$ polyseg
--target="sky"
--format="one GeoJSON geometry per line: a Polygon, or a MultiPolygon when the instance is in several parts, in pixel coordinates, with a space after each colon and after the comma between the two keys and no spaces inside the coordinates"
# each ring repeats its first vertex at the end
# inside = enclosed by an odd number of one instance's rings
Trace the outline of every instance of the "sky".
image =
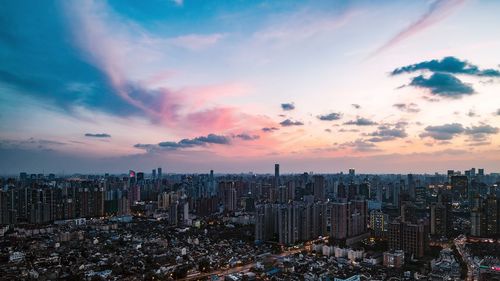
{"type": "Polygon", "coordinates": [[[8,0],[0,2],[0,174],[25,172],[42,173],[119,173],[132,169],[146,172],[158,166],[171,173],[205,173],[212,169],[219,173],[248,172],[271,173],[276,162],[284,173],[313,172],[332,173],[354,168],[361,173],[430,173],[483,167],[487,172],[500,172],[500,30],[500,1],[476,0],[383,1],[220,1],[170,0],[48,1],[8,0]]]}

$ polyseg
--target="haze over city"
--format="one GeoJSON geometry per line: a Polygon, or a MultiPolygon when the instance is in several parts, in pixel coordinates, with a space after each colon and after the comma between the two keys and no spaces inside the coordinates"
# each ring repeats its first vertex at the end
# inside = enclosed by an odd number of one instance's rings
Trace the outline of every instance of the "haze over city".
{"type": "Polygon", "coordinates": [[[168,172],[269,172],[274,162],[282,163],[282,173],[346,171],[351,166],[364,173],[443,173],[448,169],[464,170],[474,166],[484,167],[487,171],[500,171],[500,104],[499,1],[438,1],[166,1],[27,1],[3,1],[0,8],[0,173],[17,175],[20,171],[62,173],[116,173],[162,166],[168,172]]]}

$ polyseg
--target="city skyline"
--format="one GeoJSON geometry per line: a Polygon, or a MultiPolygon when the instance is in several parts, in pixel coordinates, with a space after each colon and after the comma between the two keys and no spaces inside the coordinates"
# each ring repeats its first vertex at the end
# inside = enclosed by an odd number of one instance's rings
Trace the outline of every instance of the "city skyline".
{"type": "Polygon", "coordinates": [[[334,173],[354,168],[361,173],[445,173],[448,169],[461,170],[479,167],[489,172],[500,172],[500,105],[499,101],[500,61],[497,13],[500,3],[492,1],[439,0],[405,3],[386,1],[283,2],[258,1],[248,2],[221,1],[199,2],[187,1],[132,1],[78,1],[31,2],[30,7],[11,1],[1,4],[0,41],[0,170],[2,174],[35,173],[124,173],[129,170],[147,171],[162,166],[165,173],[238,173],[243,172],[272,173],[274,163],[280,163],[283,174],[307,172],[334,173]]]}
{"type": "MultiPolygon", "coordinates": [[[[199,175],[222,176],[239,175],[272,176],[274,172],[270,171],[257,173],[252,171],[228,173],[223,171],[219,172],[212,170],[201,172],[191,172],[187,173],[177,172],[171,172],[165,171],[162,167],[158,167],[147,170],[131,170],[112,173],[107,172],[99,173],[92,173],[88,174],[80,172],[70,173],[59,173],[48,171],[44,171],[37,173],[24,170],[21,171],[16,174],[12,173],[0,174],[0,176],[15,177],[15,178],[44,177],[60,177],[62,178],[74,176],[116,176],[120,175],[133,177],[137,174],[141,174],[142,177],[153,179],[158,179],[163,178],[163,176],[193,175],[195,176],[199,175]]],[[[399,173],[395,172],[379,173],[367,173],[351,168],[345,171],[336,171],[320,173],[313,171],[289,172],[284,172],[279,168],[279,164],[275,164],[274,178],[278,180],[282,177],[294,176],[307,174],[311,176],[318,175],[329,175],[344,176],[347,178],[355,176],[404,176],[429,176],[436,175],[443,176],[452,174],[457,175],[467,175],[470,173],[477,174],[482,176],[487,175],[498,176],[500,173],[485,171],[484,168],[479,168],[473,167],[469,169],[461,170],[457,170],[449,169],[444,172],[437,171],[430,173],[399,173]],[[276,166],[278,166],[278,172],[276,172],[276,166]]]]}

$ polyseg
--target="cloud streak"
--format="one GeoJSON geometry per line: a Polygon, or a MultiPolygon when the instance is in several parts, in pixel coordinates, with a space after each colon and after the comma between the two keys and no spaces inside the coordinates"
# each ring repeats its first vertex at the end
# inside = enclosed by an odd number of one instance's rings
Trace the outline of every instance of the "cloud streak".
{"type": "Polygon", "coordinates": [[[294,126],[300,126],[304,125],[304,123],[300,121],[294,121],[290,119],[287,119],[285,120],[281,122],[280,121],[281,126],[285,127],[294,126]]]}
{"type": "Polygon", "coordinates": [[[473,126],[465,129],[464,131],[465,135],[466,135],[470,136],[473,141],[479,142],[483,142],[487,139],[489,135],[494,135],[498,133],[499,129],[495,127],[493,127],[489,125],[481,125],[477,126],[473,126]]]}
{"type": "Polygon", "coordinates": [[[395,103],[397,104],[393,104],[393,106],[401,111],[409,113],[416,113],[420,112],[420,110],[417,104],[413,103],[407,103],[409,104],[403,103],[395,103]]]}
{"type": "Polygon", "coordinates": [[[280,129],[279,128],[273,127],[265,127],[261,129],[262,131],[267,133],[270,132],[276,131],[280,129]]]}
{"type": "Polygon", "coordinates": [[[346,125],[367,126],[370,126],[377,125],[377,123],[369,119],[362,117],[358,117],[354,120],[351,120],[344,123],[346,125]]]}
{"type": "Polygon", "coordinates": [[[361,139],[356,139],[355,141],[345,142],[341,144],[337,145],[339,149],[345,149],[349,148],[353,150],[353,151],[362,152],[373,152],[380,151],[375,144],[372,143],[361,139]]]}
{"type": "Polygon", "coordinates": [[[406,138],[408,135],[405,130],[405,126],[401,123],[398,123],[394,125],[383,125],[379,126],[377,130],[367,135],[372,137],[367,140],[367,141],[372,142],[379,142],[390,141],[399,138],[406,138]]]}
{"type": "Polygon", "coordinates": [[[224,145],[228,145],[231,143],[229,138],[225,136],[213,134],[209,134],[206,136],[202,136],[190,139],[186,138],[181,140],[177,142],[173,141],[167,141],[161,142],[157,144],[135,144],[134,147],[139,149],[143,149],[149,152],[153,152],[161,150],[175,150],[189,148],[198,147],[202,147],[206,146],[210,144],[224,145]]]}
{"type": "Polygon", "coordinates": [[[420,136],[421,138],[430,137],[436,140],[450,140],[454,138],[456,136],[464,132],[465,128],[461,125],[463,124],[455,123],[452,123],[448,124],[433,126],[428,126],[425,128],[425,132],[421,133],[420,136]]]}
{"type": "Polygon", "coordinates": [[[326,121],[333,121],[338,120],[342,118],[342,114],[340,113],[335,112],[331,113],[322,115],[318,115],[317,117],[319,120],[326,121]]]}
{"type": "Polygon", "coordinates": [[[100,138],[111,138],[111,135],[106,133],[87,133],[83,136],[87,137],[100,138]]]}
{"type": "Polygon", "coordinates": [[[465,127],[461,124],[457,123],[450,123],[452,124],[447,124],[435,126],[428,126],[425,128],[425,132],[421,133],[420,137],[424,138],[426,137],[430,137],[436,140],[450,140],[459,135],[463,134],[469,137],[471,141],[482,142],[487,141],[488,136],[497,134],[500,130],[498,128],[483,124],[477,126],[465,127]]]}
{"type": "Polygon", "coordinates": [[[245,141],[250,141],[259,139],[261,137],[258,135],[252,135],[244,133],[241,134],[235,135],[234,134],[233,138],[237,138],[245,141]]]}
{"type": "Polygon", "coordinates": [[[397,45],[401,42],[422,31],[426,29],[436,23],[442,20],[451,14],[451,13],[465,2],[465,0],[437,0],[431,3],[427,11],[423,14],[415,21],[399,32],[385,43],[368,57],[373,57],[397,45]]]}

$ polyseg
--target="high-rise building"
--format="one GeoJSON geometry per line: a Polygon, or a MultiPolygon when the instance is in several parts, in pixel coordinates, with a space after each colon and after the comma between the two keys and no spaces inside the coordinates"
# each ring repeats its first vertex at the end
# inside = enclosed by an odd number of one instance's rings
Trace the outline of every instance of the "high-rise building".
{"type": "Polygon", "coordinates": [[[363,197],[365,199],[370,199],[371,197],[377,197],[375,193],[373,196],[371,196],[370,191],[370,186],[368,182],[364,182],[359,185],[359,195],[363,197]]]}
{"type": "Polygon", "coordinates": [[[447,179],[449,183],[451,181],[451,177],[455,175],[455,174],[454,170],[448,170],[447,173],[447,179]]]}
{"type": "Polygon", "coordinates": [[[218,183],[218,188],[219,198],[221,198],[221,200],[224,206],[224,210],[229,212],[237,210],[238,208],[237,202],[238,200],[237,192],[235,186],[235,182],[231,181],[222,181],[218,183]]]}
{"type": "Polygon", "coordinates": [[[169,219],[170,225],[177,226],[179,223],[179,218],[178,220],[179,214],[178,215],[179,202],[177,201],[170,204],[169,209],[169,219]]]}
{"type": "Polygon", "coordinates": [[[484,211],[483,211],[486,222],[485,225],[485,231],[488,236],[494,236],[500,233],[499,230],[499,201],[496,196],[490,195],[485,199],[484,204],[484,211]]]}
{"type": "Polygon", "coordinates": [[[415,199],[416,195],[416,190],[415,192],[416,186],[415,181],[412,173],[407,175],[408,192],[410,196],[411,199],[415,199]]]}
{"type": "Polygon", "coordinates": [[[365,200],[357,200],[350,202],[297,202],[293,202],[282,204],[276,204],[268,203],[256,205],[256,221],[255,230],[256,240],[269,240],[277,237],[278,243],[287,244],[293,244],[300,240],[305,240],[316,239],[320,236],[326,236],[336,239],[343,240],[347,238],[355,237],[367,232],[367,204],[365,200]]]}
{"type": "Polygon", "coordinates": [[[152,178],[153,180],[156,179],[156,170],[154,169],[152,169],[152,178]]]}
{"type": "Polygon", "coordinates": [[[210,170],[208,185],[209,187],[209,193],[208,191],[209,196],[215,196],[217,193],[215,181],[214,175],[214,171],[212,170],[210,170]]]}
{"type": "Polygon", "coordinates": [[[475,209],[471,211],[471,219],[470,217],[471,225],[471,235],[474,236],[482,236],[481,227],[482,229],[482,223],[481,225],[482,218],[482,214],[480,210],[475,209]]]}
{"type": "Polygon", "coordinates": [[[134,205],[142,199],[140,199],[141,191],[140,186],[137,184],[133,184],[130,188],[128,193],[129,203],[131,206],[134,205]]]}
{"type": "Polygon", "coordinates": [[[368,215],[368,209],[366,200],[352,200],[349,204],[349,210],[348,233],[348,237],[354,237],[364,233],[367,231],[368,215]]]}
{"type": "Polygon", "coordinates": [[[158,194],[158,207],[159,209],[168,210],[171,204],[177,201],[178,201],[178,195],[176,194],[178,193],[165,191],[158,194]]]}
{"type": "Polygon", "coordinates": [[[16,198],[18,194],[16,193],[15,189],[11,188],[0,188],[0,224],[16,224],[18,220],[18,216],[16,202],[17,202],[16,198]]]}
{"type": "Polygon", "coordinates": [[[407,201],[402,201],[401,204],[400,208],[401,220],[403,222],[408,222],[415,223],[417,220],[417,208],[413,202],[407,201]]]}
{"type": "Polygon", "coordinates": [[[415,195],[414,200],[421,205],[423,205],[426,201],[427,195],[427,191],[426,187],[422,186],[416,186],[414,189],[415,195]]]}
{"type": "Polygon", "coordinates": [[[355,175],[355,169],[351,168],[350,168],[348,172],[350,177],[354,177],[355,175]]]}
{"type": "Polygon", "coordinates": [[[329,219],[329,226],[332,230],[328,233],[330,237],[336,239],[344,239],[348,237],[348,220],[349,214],[348,203],[344,202],[333,202],[328,204],[327,219],[329,219]]]}
{"type": "Polygon", "coordinates": [[[157,169],[158,180],[159,178],[161,181],[162,177],[162,169],[163,168],[159,167],[157,169]]]}
{"type": "Polygon", "coordinates": [[[136,177],[137,183],[142,184],[144,180],[144,172],[138,172],[136,175],[136,177]]]}
{"type": "Polygon", "coordinates": [[[400,200],[401,188],[399,184],[392,184],[392,182],[389,186],[389,190],[391,191],[392,203],[393,206],[398,207],[399,207],[400,200]]]}
{"type": "Polygon", "coordinates": [[[475,168],[471,168],[470,171],[470,175],[471,177],[475,177],[476,175],[476,169],[475,168]]]}
{"type": "Polygon", "coordinates": [[[388,215],[379,210],[372,210],[370,213],[370,227],[374,236],[377,237],[385,237],[387,234],[388,227],[389,217],[388,215]]]}
{"type": "Polygon", "coordinates": [[[488,237],[492,237],[497,236],[500,232],[500,203],[496,195],[491,194],[485,198],[482,198],[477,194],[472,201],[471,212],[471,235],[476,236],[488,237]]]}
{"type": "Polygon", "coordinates": [[[319,200],[321,201],[325,200],[325,181],[323,176],[321,175],[314,175],[313,180],[313,193],[315,200],[319,200]]]}
{"type": "Polygon", "coordinates": [[[413,223],[409,223],[395,220],[397,221],[389,223],[389,229],[388,234],[389,248],[392,250],[403,250],[406,254],[411,255],[417,258],[422,257],[424,254],[425,249],[427,245],[427,234],[425,226],[422,222],[413,223]]]}
{"type": "Polygon", "coordinates": [[[278,203],[284,203],[288,202],[288,198],[289,198],[288,194],[288,190],[286,186],[281,186],[274,190],[277,190],[277,195],[278,203]]]}
{"type": "Polygon", "coordinates": [[[446,205],[441,202],[431,204],[431,217],[430,234],[435,236],[442,237],[447,236],[448,232],[448,219],[449,211],[446,205]]]}
{"type": "Polygon", "coordinates": [[[463,176],[455,175],[456,176],[451,176],[451,189],[453,193],[454,198],[458,200],[459,199],[464,199],[468,198],[468,180],[467,176],[463,176]]]}
{"type": "Polygon", "coordinates": [[[287,193],[288,197],[287,200],[289,201],[293,201],[295,198],[295,191],[296,193],[295,182],[293,181],[288,181],[286,186],[287,188],[287,193]]]}
{"type": "Polygon", "coordinates": [[[359,192],[358,191],[358,185],[351,181],[351,182],[348,186],[348,192],[347,197],[350,201],[351,200],[357,197],[359,192]]]}
{"type": "Polygon", "coordinates": [[[299,240],[300,214],[301,209],[300,206],[291,204],[283,204],[278,206],[278,243],[286,245],[293,244],[299,240]]]}
{"type": "Polygon", "coordinates": [[[346,187],[343,182],[341,182],[338,184],[337,191],[337,198],[342,199],[346,199],[348,196],[348,192],[346,187]]]}

